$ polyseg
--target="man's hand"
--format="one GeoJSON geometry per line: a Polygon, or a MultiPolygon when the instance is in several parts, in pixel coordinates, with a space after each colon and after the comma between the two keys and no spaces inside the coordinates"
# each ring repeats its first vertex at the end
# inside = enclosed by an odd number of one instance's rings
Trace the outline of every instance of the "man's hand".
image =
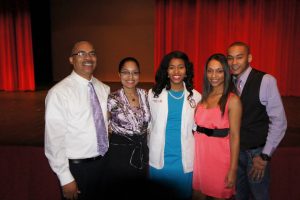
{"type": "Polygon", "coordinates": [[[78,195],[80,192],[78,189],[77,185],[75,181],[73,181],[63,186],[62,187],[64,197],[69,200],[74,200],[78,199],[78,195]]]}
{"type": "Polygon", "coordinates": [[[256,156],[254,156],[252,160],[253,161],[253,165],[251,170],[250,170],[249,174],[252,178],[252,179],[256,181],[260,181],[263,178],[266,165],[267,165],[267,161],[262,160],[262,158],[258,155],[256,156]]]}

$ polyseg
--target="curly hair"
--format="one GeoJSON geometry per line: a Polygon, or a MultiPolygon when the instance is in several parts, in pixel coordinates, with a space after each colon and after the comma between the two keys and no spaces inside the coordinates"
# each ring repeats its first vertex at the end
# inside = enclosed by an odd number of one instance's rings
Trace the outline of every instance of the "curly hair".
{"type": "Polygon", "coordinates": [[[170,91],[171,87],[170,80],[168,76],[168,68],[171,60],[174,58],[182,59],[184,62],[186,70],[186,76],[184,79],[185,86],[189,93],[188,100],[193,94],[193,80],[194,74],[193,65],[190,61],[188,57],[184,52],[178,51],[173,51],[164,56],[156,73],[155,78],[155,84],[153,87],[154,97],[158,97],[164,88],[165,88],[170,91]]]}
{"type": "Polygon", "coordinates": [[[207,71],[208,65],[211,60],[215,60],[219,62],[222,66],[224,71],[224,86],[223,93],[218,103],[218,104],[220,107],[222,113],[222,117],[224,114],[225,108],[227,101],[229,93],[234,91],[233,83],[231,79],[230,68],[228,64],[226,56],[220,53],[217,53],[212,55],[207,59],[204,71],[203,87],[203,91],[202,98],[201,102],[205,102],[207,99],[212,90],[212,88],[210,83],[208,80],[207,75],[207,71]]]}

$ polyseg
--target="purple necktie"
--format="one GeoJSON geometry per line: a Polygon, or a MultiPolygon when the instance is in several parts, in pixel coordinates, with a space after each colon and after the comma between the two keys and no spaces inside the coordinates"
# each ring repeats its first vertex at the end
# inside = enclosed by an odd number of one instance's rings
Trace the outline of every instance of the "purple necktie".
{"type": "Polygon", "coordinates": [[[237,84],[236,88],[237,86],[238,95],[241,96],[242,89],[241,85],[242,87],[242,80],[241,79],[237,79],[237,84]]]}
{"type": "Polygon", "coordinates": [[[93,85],[90,81],[89,84],[90,98],[93,111],[93,116],[95,124],[96,131],[97,137],[98,151],[103,157],[106,152],[107,152],[108,146],[108,137],[106,128],[101,107],[97,96],[93,85]]]}

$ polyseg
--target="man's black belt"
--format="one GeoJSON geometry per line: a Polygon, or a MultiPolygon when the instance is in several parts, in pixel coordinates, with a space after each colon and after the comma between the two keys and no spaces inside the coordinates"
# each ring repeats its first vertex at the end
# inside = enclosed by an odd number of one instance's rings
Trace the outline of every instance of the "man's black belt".
{"type": "MultiPolygon", "coordinates": [[[[259,145],[255,145],[250,147],[245,148],[246,151],[247,150],[252,150],[264,147],[265,145],[265,143],[259,145]]],[[[244,150],[244,148],[241,147],[241,150],[244,150]]]]}
{"type": "Polygon", "coordinates": [[[101,159],[103,156],[100,155],[95,157],[90,158],[78,159],[69,159],[69,162],[73,164],[78,164],[85,163],[101,159]]]}
{"type": "Polygon", "coordinates": [[[208,135],[206,136],[215,137],[225,137],[227,136],[229,132],[229,128],[221,129],[211,129],[199,126],[198,125],[196,130],[198,133],[202,133],[208,135]]]}

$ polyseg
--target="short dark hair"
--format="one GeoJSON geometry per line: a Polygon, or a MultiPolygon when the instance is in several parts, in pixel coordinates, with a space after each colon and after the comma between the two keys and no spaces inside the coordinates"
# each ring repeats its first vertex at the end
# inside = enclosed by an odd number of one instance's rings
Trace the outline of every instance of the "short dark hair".
{"type": "Polygon", "coordinates": [[[118,71],[121,72],[122,68],[123,68],[125,63],[130,61],[134,62],[137,66],[139,71],[140,71],[140,67],[139,63],[137,59],[133,57],[126,57],[122,59],[119,64],[118,71]]]}
{"type": "Polygon", "coordinates": [[[75,53],[76,53],[78,46],[83,43],[86,43],[92,46],[93,50],[94,48],[93,44],[89,41],[83,40],[82,40],[80,41],[75,42],[75,43],[72,48],[70,56],[71,56],[75,53]]]}
{"type": "Polygon", "coordinates": [[[249,45],[246,44],[246,43],[239,41],[235,41],[237,42],[234,42],[230,45],[229,46],[227,49],[228,49],[234,46],[242,46],[246,48],[247,54],[250,54],[250,49],[249,45]]]}

